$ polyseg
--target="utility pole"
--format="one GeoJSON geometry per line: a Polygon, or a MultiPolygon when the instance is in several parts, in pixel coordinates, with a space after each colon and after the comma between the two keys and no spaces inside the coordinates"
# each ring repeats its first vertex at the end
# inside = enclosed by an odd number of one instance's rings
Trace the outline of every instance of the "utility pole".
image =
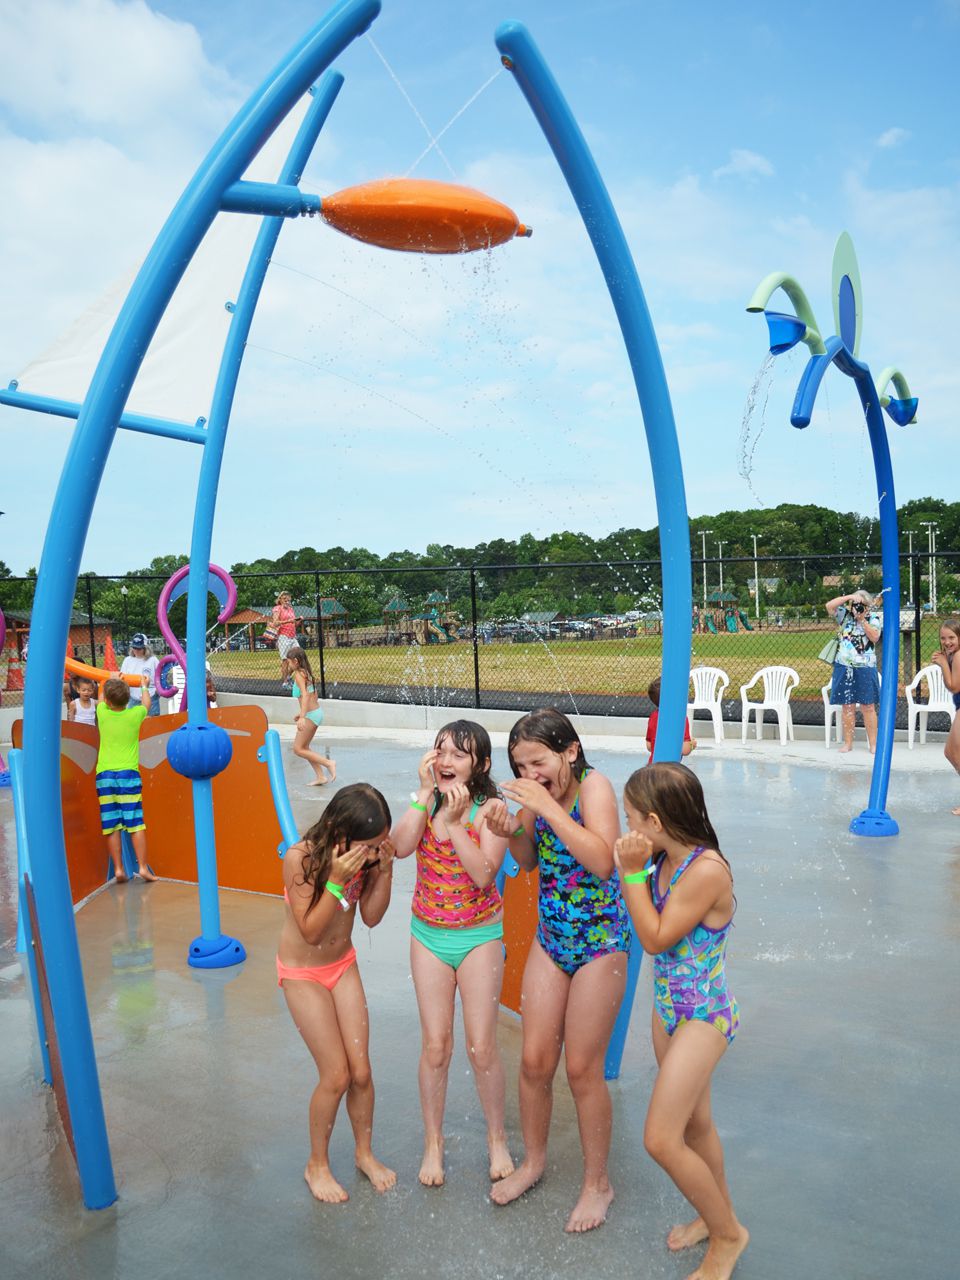
{"type": "Polygon", "coordinates": [[[908,559],[909,581],[909,600],[912,605],[915,601],[914,590],[913,551],[913,530],[907,530],[908,542],[908,559]]]}
{"type": "Polygon", "coordinates": [[[757,551],[757,535],[752,534],[753,551],[755,578],[754,576],[755,593],[755,616],[758,623],[760,618],[760,593],[758,572],[757,551]]]}
{"type": "Polygon", "coordinates": [[[935,556],[937,524],[931,521],[920,521],[921,525],[927,528],[928,544],[928,590],[931,613],[936,614],[937,605],[936,598],[936,573],[935,556]]]}
{"type": "Polygon", "coordinates": [[[701,530],[702,546],[703,570],[703,601],[704,623],[705,622],[707,607],[707,571],[706,548],[706,537],[714,531],[711,530],[701,530]]]}
{"type": "Polygon", "coordinates": [[[723,594],[723,578],[722,553],[723,541],[718,541],[719,565],[719,583],[720,603],[722,608],[723,602],[722,598],[723,594]]]}

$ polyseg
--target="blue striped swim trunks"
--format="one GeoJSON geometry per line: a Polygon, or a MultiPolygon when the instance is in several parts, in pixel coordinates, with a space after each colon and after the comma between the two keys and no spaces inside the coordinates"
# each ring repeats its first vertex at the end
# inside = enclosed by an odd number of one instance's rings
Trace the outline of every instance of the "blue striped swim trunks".
{"type": "Polygon", "coordinates": [[[107,770],[96,773],[95,782],[100,809],[101,830],[105,836],[123,830],[134,832],[145,829],[142,805],[142,785],[139,770],[107,770]]]}

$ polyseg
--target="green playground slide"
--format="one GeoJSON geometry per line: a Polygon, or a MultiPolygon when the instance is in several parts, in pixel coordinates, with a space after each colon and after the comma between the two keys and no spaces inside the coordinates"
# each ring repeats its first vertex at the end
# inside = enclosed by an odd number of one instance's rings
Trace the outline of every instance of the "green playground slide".
{"type": "Polygon", "coordinates": [[[725,621],[727,632],[736,633],[737,631],[737,620],[736,615],[732,613],[727,613],[725,621]]]}
{"type": "Polygon", "coordinates": [[[717,628],[712,618],[708,616],[705,620],[709,631],[716,635],[717,634],[717,628]]]}
{"type": "Polygon", "coordinates": [[[744,612],[740,610],[739,615],[740,621],[746,630],[751,631],[754,629],[744,612]]]}

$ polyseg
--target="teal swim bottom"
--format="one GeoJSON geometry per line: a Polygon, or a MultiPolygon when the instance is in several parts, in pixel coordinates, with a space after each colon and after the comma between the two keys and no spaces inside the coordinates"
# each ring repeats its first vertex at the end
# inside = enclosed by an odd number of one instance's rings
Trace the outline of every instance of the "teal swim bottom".
{"type": "Polygon", "coordinates": [[[411,935],[440,960],[455,970],[475,948],[488,942],[503,939],[503,921],[474,927],[450,928],[429,925],[412,915],[411,922],[411,935]]]}

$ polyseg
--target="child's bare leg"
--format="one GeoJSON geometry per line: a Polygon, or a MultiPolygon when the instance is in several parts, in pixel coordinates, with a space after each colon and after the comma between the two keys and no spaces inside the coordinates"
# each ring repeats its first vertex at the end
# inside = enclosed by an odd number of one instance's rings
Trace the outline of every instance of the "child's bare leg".
{"type": "Polygon", "coordinates": [[[374,1156],[371,1145],[375,1094],[369,1059],[369,1026],[365,996],[358,969],[354,964],[343,975],[331,993],[349,1066],[350,1082],[347,1092],[346,1104],[355,1140],[355,1160],[357,1167],[380,1193],[395,1186],[397,1175],[374,1156]]]}
{"type": "Polygon", "coordinates": [[[515,1171],[505,1134],[505,1082],[503,1066],[497,1042],[497,1025],[504,964],[504,956],[502,942],[498,938],[475,948],[462,962],[456,972],[456,982],[460,991],[468,1057],[474,1072],[476,1087],[486,1121],[490,1178],[495,1182],[515,1171]]]}
{"type": "Polygon", "coordinates": [[[329,1141],[340,1101],[350,1084],[350,1069],[331,993],[320,984],[297,980],[283,979],[284,995],[295,1024],[313,1057],[319,1074],[319,1081],[311,1097],[309,1106],[310,1156],[304,1172],[304,1177],[314,1197],[326,1203],[344,1203],[349,1195],[333,1176],[329,1164],[329,1141]]]}
{"type": "MultiPolygon", "coordinates": [[[[705,1022],[691,1022],[679,1026],[670,1039],[660,1026],[659,1032],[667,1042],[647,1116],[644,1139],[647,1152],[663,1167],[703,1220],[710,1243],[702,1263],[688,1280],[728,1280],[741,1253],[746,1248],[750,1235],[737,1219],[731,1205],[725,1179],[721,1182],[707,1160],[684,1140],[687,1127],[709,1083],[712,1071],[728,1045],[720,1032],[705,1022]]],[[[687,1225],[692,1233],[696,1228],[696,1221],[687,1225]]],[[[659,1033],[655,1020],[655,1036],[659,1033]]]]}
{"type": "Polygon", "coordinates": [[[146,836],[145,829],[129,833],[138,865],[138,873],[144,881],[153,882],[158,878],[149,868],[147,861],[146,836]]]}
{"type": "Polygon", "coordinates": [[[128,878],[123,868],[122,857],[121,834],[119,830],[105,836],[108,854],[113,862],[116,881],[120,883],[126,882],[128,878]]]}
{"type": "Polygon", "coordinates": [[[313,782],[307,785],[323,785],[327,780],[324,774],[323,769],[326,758],[309,749],[309,745],[316,733],[318,726],[311,721],[304,721],[305,727],[298,727],[295,737],[293,748],[294,754],[308,762],[314,770],[315,778],[313,782]]]}
{"type": "Polygon", "coordinates": [[[424,1123],[424,1153],[419,1175],[420,1182],[426,1186],[441,1186],[444,1181],[444,1154],[443,1121],[450,1060],[452,1056],[454,1007],[457,979],[456,972],[416,939],[411,938],[411,966],[420,1016],[422,1040],[418,1074],[420,1097],[424,1123]]]}
{"type": "Polygon", "coordinates": [[[564,1020],[571,979],[548,958],[538,941],[534,938],[524,972],[521,1001],[523,1043],[519,1084],[520,1116],[525,1150],[524,1159],[516,1171],[493,1186],[490,1199],[503,1206],[518,1198],[538,1182],[544,1171],[553,1100],[553,1082],[563,1045],[564,1020]]]}
{"type": "Polygon", "coordinates": [[[593,959],[573,976],[567,1007],[564,1032],[567,1076],[575,1101],[584,1160],[584,1172],[581,1194],[564,1228],[569,1232],[583,1232],[602,1225],[614,1196],[607,1169],[612,1126],[612,1106],[604,1074],[604,1060],[611,1033],[622,1001],[626,981],[627,957],[623,952],[593,959]]]}

